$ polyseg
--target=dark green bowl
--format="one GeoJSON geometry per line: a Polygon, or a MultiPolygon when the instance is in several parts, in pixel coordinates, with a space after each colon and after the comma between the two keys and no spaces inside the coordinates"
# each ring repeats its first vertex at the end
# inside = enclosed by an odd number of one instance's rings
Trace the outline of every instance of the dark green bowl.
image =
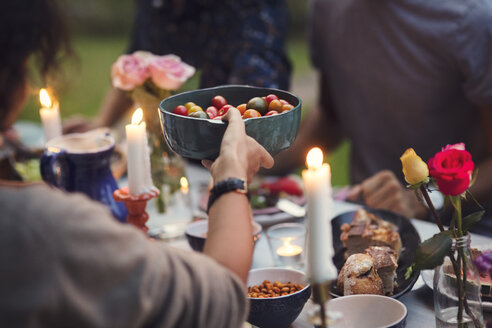
{"type": "Polygon", "coordinates": [[[250,98],[276,94],[280,99],[284,99],[295,107],[291,110],[276,115],[245,119],[246,133],[257,141],[273,156],[290,147],[296,137],[301,117],[301,99],[291,93],[281,90],[238,85],[228,85],[185,92],[170,97],[162,101],[159,106],[161,123],[165,139],[171,148],[177,153],[184,157],[201,160],[206,159],[214,159],[218,157],[221,143],[227,124],[219,120],[202,119],[183,116],[172,113],[173,109],[178,105],[182,105],[191,101],[205,109],[209,106],[212,98],[217,95],[225,97],[229,104],[236,106],[243,103],[247,103],[250,98]]]}

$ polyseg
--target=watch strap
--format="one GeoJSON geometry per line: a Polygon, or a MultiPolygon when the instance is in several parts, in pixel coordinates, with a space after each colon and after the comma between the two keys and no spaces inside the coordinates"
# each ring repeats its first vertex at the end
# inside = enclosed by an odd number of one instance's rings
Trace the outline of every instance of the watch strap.
{"type": "Polygon", "coordinates": [[[224,194],[231,192],[237,192],[246,195],[248,191],[247,184],[244,180],[237,178],[229,178],[224,180],[217,182],[211,190],[208,201],[207,210],[207,214],[209,211],[211,206],[218,198],[224,194]]]}

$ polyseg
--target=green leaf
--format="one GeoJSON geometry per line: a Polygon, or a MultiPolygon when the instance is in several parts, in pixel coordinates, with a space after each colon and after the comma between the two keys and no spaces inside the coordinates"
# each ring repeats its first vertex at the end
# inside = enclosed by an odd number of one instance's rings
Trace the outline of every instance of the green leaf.
{"type": "Polygon", "coordinates": [[[416,251],[415,258],[415,268],[423,270],[424,269],[432,269],[442,264],[445,257],[451,248],[452,244],[452,240],[450,236],[446,233],[438,233],[429,239],[425,241],[420,244],[416,251]]]}
{"type": "Polygon", "coordinates": [[[465,233],[471,228],[479,221],[481,220],[485,212],[485,210],[481,210],[470,214],[463,218],[462,228],[464,233],[465,233]]]}

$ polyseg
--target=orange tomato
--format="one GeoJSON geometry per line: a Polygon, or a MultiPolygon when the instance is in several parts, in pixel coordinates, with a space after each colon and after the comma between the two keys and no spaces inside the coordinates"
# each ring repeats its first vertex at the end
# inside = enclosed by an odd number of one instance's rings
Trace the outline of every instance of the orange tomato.
{"type": "Polygon", "coordinates": [[[294,108],[295,107],[289,104],[285,104],[282,106],[282,110],[281,110],[282,112],[287,111],[288,111],[294,108]]]}
{"type": "Polygon", "coordinates": [[[236,108],[240,111],[240,112],[242,116],[245,112],[247,108],[246,107],[247,105],[243,103],[243,104],[238,105],[236,108]]]}
{"type": "Polygon", "coordinates": [[[269,111],[274,111],[281,112],[283,104],[277,99],[275,99],[270,101],[268,108],[269,111]]]}
{"type": "Polygon", "coordinates": [[[261,115],[257,110],[251,109],[247,109],[242,116],[243,119],[250,118],[261,117],[261,115]]]}

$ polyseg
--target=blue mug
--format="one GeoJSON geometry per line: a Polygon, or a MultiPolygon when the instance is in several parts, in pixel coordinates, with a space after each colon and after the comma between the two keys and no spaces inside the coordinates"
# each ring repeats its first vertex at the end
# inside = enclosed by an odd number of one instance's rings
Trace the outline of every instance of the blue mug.
{"type": "Polygon", "coordinates": [[[46,144],[46,148],[41,158],[40,164],[41,176],[45,182],[58,188],[71,192],[82,192],[92,199],[100,202],[109,207],[112,213],[119,221],[126,222],[127,211],[123,203],[114,201],[113,193],[118,187],[110,168],[110,162],[111,156],[114,150],[114,140],[109,134],[105,133],[88,132],[84,133],[70,134],[58,137],[51,140],[46,144]]]}

